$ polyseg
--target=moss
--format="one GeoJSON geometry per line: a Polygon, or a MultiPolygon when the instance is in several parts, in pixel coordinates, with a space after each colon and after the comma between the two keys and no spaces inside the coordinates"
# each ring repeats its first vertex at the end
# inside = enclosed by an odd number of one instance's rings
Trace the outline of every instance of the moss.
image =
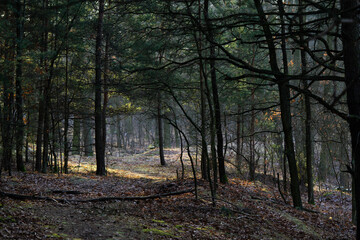
{"type": "Polygon", "coordinates": [[[153,222],[158,223],[162,223],[162,224],[166,223],[166,222],[162,220],[152,219],[153,222]]]}
{"type": "Polygon", "coordinates": [[[214,230],[214,228],[210,226],[206,227],[199,227],[195,228],[195,229],[203,231],[209,231],[214,230]]]}
{"type": "Polygon", "coordinates": [[[61,238],[61,236],[59,234],[55,233],[52,234],[47,236],[47,237],[52,238],[61,238]]]}
{"type": "Polygon", "coordinates": [[[142,232],[145,233],[150,233],[163,236],[175,237],[179,237],[178,236],[174,236],[171,232],[164,230],[154,228],[150,228],[148,229],[143,229],[142,232]]]}

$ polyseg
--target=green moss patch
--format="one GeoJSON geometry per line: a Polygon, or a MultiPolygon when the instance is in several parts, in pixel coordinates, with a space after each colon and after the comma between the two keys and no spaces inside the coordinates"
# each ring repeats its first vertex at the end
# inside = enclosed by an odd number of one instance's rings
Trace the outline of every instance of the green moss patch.
{"type": "Polygon", "coordinates": [[[142,232],[144,233],[148,233],[164,236],[175,237],[175,238],[179,237],[174,235],[174,234],[169,231],[153,228],[149,228],[147,229],[143,229],[142,232]]]}

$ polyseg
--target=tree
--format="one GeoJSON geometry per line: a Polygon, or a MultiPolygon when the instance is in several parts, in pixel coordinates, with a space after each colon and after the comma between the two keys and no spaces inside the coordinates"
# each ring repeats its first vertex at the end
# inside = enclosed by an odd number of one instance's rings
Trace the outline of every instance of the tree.
{"type": "Polygon", "coordinates": [[[95,140],[96,160],[97,164],[96,175],[106,175],[105,162],[105,144],[103,136],[103,125],[102,123],[103,119],[103,115],[101,103],[102,97],[102,80],[101,76],[102,74],[101,67],[102,57],[101,53],[102,53],[103,28],[104,6],[104,0],[100,0],[99,3],[98,17],[97,28],[96,42],[95,51],[95,81],[94,85],[95,89],[95,140]]]}
{"type": "Polygon", "coordinates": [[[359,144],[360,128],[360,66],[359,68],[360,60],[360,44],[358,40],[360,37],[360,15],[358,11],[360,5],[358,1],[345,0],[341,0],[341,10],[342,28],[341,33],[343,45],[346,87],[347,89],[347,102],[349,114],[348,121],[351,135],[352,157],[352,170],[351,170],[354,181],[355,190],[356,224],[357,228],[356,239],[360,239],[360,163],[360,148],[359,144]]]}
{"type": "Polygon", "coordinates": [[[263,29],[268,47],[270,62],[271,69],[277,81],[279,92],[280,101],[281,117],[283,129],[285,137],[285,152],[288,160],[291,179],[291,191],[293,202],[294,207],[298,208],[302,208],[302,204],[300,191],[299,187],[298,172],[295,156],[291,120],[290,97],[290,90],[287,84],[287,80],[285,76],[281,73],[277,63],[277,56],[274,43],[272,34],[262,6],[259,0],[254,0],[255,5],[258,12],[259,13],[260,23],[263,29]]]}
{"type": "MultiPolygon", "coordinates": [[[[312,115],[310,97],[304,93],[305,120],[305,140],[306,162],[306,167],[308,190],[308,203],[314,204],[314,193],[313,172],[313,155],[312,134],[311,127],[312,115]]],[[[303,32],[304,32],[303,25],[304,22],[303,9],[304,8],[302,0],[299,0],[299,14],[300,34],[299,39],[301,43],[304,43],[304,39],[303,32]]],[[[301,70],[303,75],[306,75],[307,69],[307,65],[306,52],[301,48],[301,70]]],[[[303,80],[304,89],[308,89],[308,80],[303,80]]]]}
{"type": "Polygon", "coordinates": [[[16,153],[17,171],[25,171],[23,160],[24,131],[23,110],[23,99],[22,94],[23,96],[22,83],[22,62],[23,36],[24,8],[25,10],[24,2],[21,2],[21,0],[17,0],[16,3],[16,46],[16,114],[16,131],[15,135],[16,143],[16,153]]]}
{"type": "Polygon", "coordinates": [[[209,0],[204,0],[204,16],[206,24],[207,36],[210,43],[210,56],[209,54],[210,62],[209,60],[210,68],[211,82],[213,102],[214,106],[215,122],[215,127],[217,139],[217,157],[219,169],[219,178],[221,183],[226,183],[228,182],[225,170],[225,161],[223,151],[223,137],[221,123],[221,116],[220,105],[217,86],[216,70],[215,63],[215,50],[213,26],[212,25],[209,18],[209,0]]]}

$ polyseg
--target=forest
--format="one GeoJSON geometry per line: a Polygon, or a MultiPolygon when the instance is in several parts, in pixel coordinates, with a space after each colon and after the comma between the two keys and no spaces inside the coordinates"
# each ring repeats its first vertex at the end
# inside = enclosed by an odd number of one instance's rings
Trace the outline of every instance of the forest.
{"type": "Polygon", "coordinates": [[[0,0],[0,239],[303,239],[360,239],[360,86],[360,2],[353,0],[37,0],[0,0]]]}

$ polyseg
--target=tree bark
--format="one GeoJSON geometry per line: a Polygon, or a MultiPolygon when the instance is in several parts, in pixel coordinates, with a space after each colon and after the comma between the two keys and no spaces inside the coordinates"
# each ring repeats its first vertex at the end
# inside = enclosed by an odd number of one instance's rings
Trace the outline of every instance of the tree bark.
{"type": "Polygon", "coordinates": [[[215,125],[217,141],[217,154],[219,174],[219,179],[221,183],[227,183],[228,181],[226,174],[225,167],[225,161],[223,151],[223,139],[221,123],[221,112],[218,92],[217,85],[216,73],[215,64],[215,52],[214,37],[213,28],[211,23],[209,19],[208,11],[209,7],[209,0],[205,0],[204,5],[204,15],[207,27],[207,32],[210,43],[210,70],[212,89],[213,102],[214,106],[215,121],[215,125]]]}
{"type": "MultiPolygon", "coordinates": [[[[311,126],[311,110],[310,97],[306,94],[304,94],[305,119],[305,141],[306,163],[306,167],[308,190],[308,203],[314,204],[314,194],[313,187],[314,189],[313,178],[313,173],[312,169],[313,155],[312,137],[311,126]]],[[[303,15],[303,1],[299,0],[299,11],[300,44],[306,44],[304,40],[304,32],[303,25],[305,18],[303,15]]],[[[307,64],[306,53],[302,47],[300,51],[301,57],[301,70],[303,75],[306,75],[307,69],[307,64]]],[[[305,90],[308,88],[308,84],[307,80],[304,80],[303,85],[305,90]]]]}
{"type": "MultiPolygon", "coordinates": [[[[13,46],[10,46],[10,43],[8,39],[6,39],[4,44],[6,50],[4,55],[4,59],[7,59],[2,69],[2,73],[0,76],[3,83],[3,101],[4,103],[2,119],[2,137],[3,141],[2,142],[3,146],[2,159],[2,166],[6,172],[7,170],[11,177],[12,152],[12,144],[13,138],[12,134],[13,118],[13,98],[14,96],[12,80],[12,74],[14,70],[13,68],[13,64],[10,62],[14,60],[14,55],[13,46]]],[[[7,9],[5,13],[5,18],[9,18],[9,14],[7,9]]]]}
{"type": "Polygon", "coordinates": [[[85,118],[84,118],[82,122],[83,132],[83,136],[84,154],[86,156],[93,156],[93,152],[92,148],[93,144],[92,139],[92,134],[91,123],[89,119],[85,118]]]}
{"type": "Polygon", "coordinates": [[[254,182],[255,178],[255,134],[255,109],[254,111],[255,103],[254,104],[255,97],[254,99],[255,93],[255,89],[253,88],[251,92],[251,112],[250,131],[250,142],[249,144],[250,148],[249,167],[249,180],[254,182]]]}
{"type": "MultiPolygon", "coordinates": [[[[45,108],[45,98],[44,94],[45,90],[45,84],[41,82],[46,81],[46,76],[41,76],[41,80],[39,92],[40,92],[39,100],[38,119],[36,147],[36,161],[35,168],[39,173],[42,169],[42,158],[43,138],[44,130],[45,108]]],[[[43,30],[41,38],[42,53],[47,52],[48,48],[48,21],[46,17],[43,17],[42,22],[43,26],[43,30]]],[[[40,60],[40,65],[43,71],[47,73],[47,59],[43,57],[40,60]]],[[[45,11],[48,5],[48,0],[43,0],[42,5],[42,10],[45,11]]]]}
{"type": "Polygon", "coordinates": [[[165,167],[166,163],[164,155],[163,137],[162,121],[161,112],[161,98],[160,93],[159,91],[157,102],[158,100],[157,107],[157,124],[158,134],[159,148],[160,164],[165,167]]]}
{"type": "Polygon", "coordinates": [[[25,171],[23,159],[24,132],[23,110],[22,85],[22,63],[23,63],[22,59],[23,37],[23,16],[25,7],[21,1],[22,0],[16,0],[16,33],[17,37],[16,50],[16,113],[17,111],[16,118],[16,126],[17,126],[15,135],[16,143],[16,153],[17,171],[25,171]]]}
{"type": "Polygon", "coordinates": [[[101,70],[101,66],[102,40],[103,26],[104,4],[104,0],[99,0],[99,4],[97,28],[96,44],[95,55],[95,141],[96,159],[97,167],[96,171],[96,175],[106,175],[105,162],[104,149],[103,138],[102,109],[101,103],[102,97],[102,89],[101,70]]]}
{"type": "Polygon", "coordinates": [[[359,11],[360,4],[359,1],[349,0],[341,0],[342,17],[342,31],[341,31],[343,46],[345,73],[345,79],[347,90],[347,102],[349,114],[348,121],[351,135],[352,157],[352,172],[354,183],[356,218],[356,227],[357,225],[356,239],[360,239],[360,163],[360,89],[360,45],[359,41],[360,35],[360,27],[359,20],[360,16],[359,11]]]}
{"type": "Polygon", "coordinates": [[[236,165],[238,166],[239,174],[241,174],[241,158],[242,160],[241,154],[242,146],[241,131],[242,127],[241,125],[242,123],[240,114],[241,112],[241,106],[239,103],[237,106],[236,127],[236,165]]]}
{"type": "MultiPolygon", "coordinates": [[[[285,149],[286,155],[288,159],[291,181],[291,193],[294,207],[300,209],[302,208],[302,204],[299,185],[298,172],[295,155],[291,122],[290,94],[290,90],[288,86],[287,80],[284,75],[281,73],[277,63],[277,56],[272,34],[266,16],[264,12],[261,4],[259,0],[254,0],[255,5],[260,19],[260,23],[263,29],[268,47],[269,53],[270,62],[270,66],[277,81],[278,85],[280,101],[281,119],[284,133],[285,137],[285,149]]],[[[278,1],[279,5],[279,10],[281,11],[280,16],[283,16],[283,10],[282,1],[278,1]]]]}
{"type": "MultiPolygon", "coordinates": [[[[198,34],[198,39],[196,33],[194,33],[194,38],[196,42],[196,45],[199,57],[199,69],[200,91],[200,107],[201,129],[201,133],[200,131],[201,137],[201,173],[202,179],[207,180],[209,179],[208,172],[208,160],[206,156],[208,156],[208,152],[206,138],[206,120],[207,122],[206,113],[205,85],[204,80],[204,65],[202,53],[202,33],[199,29],[198,34]]],[[[201,20],[201,15],[202,11],[201,6],[202,8],[201,0],[198,0],[198,17],[200,22],[201,20]]]]}
{"type": "MultiPolygon", "coordinates": [[[[69,51],[68,46],[66,46],[65,53],[65,90],[64,109],[64,173],[68,175],[68,169],[69,151],[68,134],[69,120],[69,112],[68,93],[68,84],[69,80],[68,63],[69,62],[68,55],[69,51]]],[[[68,8],[67,11],[68,13],[68,8]]]]}
{"type": "Polygon", "coordinates": [[[105,50],[104,69],[103,88],[103,92],[104,98],[103,96],[102,116],[102,123],[101,121],[102,127],[102,135],[103,141],[102,139],[103,148],[102,146],[103,153],[102,153],[104,157],[106,156],[106,152],[107,132],[106,115],[106,111],[108,103],[109,96],[108,95],[108,80],[110,71],[109,70],[109,52],[110,38],[109,33],[105,33],[105,50]]]}
{"type": "Polygon", "coordinates": [[[79,155],[80,153],[81,133],[80,118],[79,120],[78,116],[74,116],[73,123],[73,137],[71,147],[72,145],[71,153],[72,151],[72,155],[79,155]]]}

